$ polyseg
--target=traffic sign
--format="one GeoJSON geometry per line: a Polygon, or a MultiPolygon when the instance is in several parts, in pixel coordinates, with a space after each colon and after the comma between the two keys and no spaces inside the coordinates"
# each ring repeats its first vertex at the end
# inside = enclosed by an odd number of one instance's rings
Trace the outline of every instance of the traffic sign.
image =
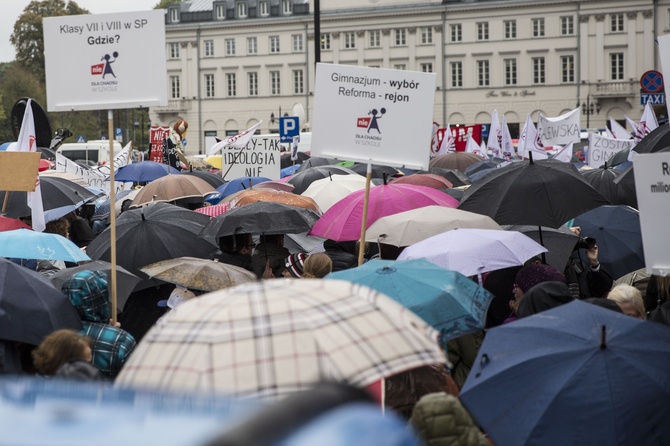
{"type": "Polygon", "coordinates": [[[77,141],[79,143],[85,143],[86,141],[84,136],[78,136],[77,141]]]}
{"type": "Polygon", "coordinates": [[[662,92],[664,88],[664,84],[663,77],[661,73],[655,70],[649,70],[642,75],[640,79],[640,85],[643,91],[650,94],[658,93],[662,92]]]}
{"type": "Polygon", "coordinates": [[[288,143],[293,141],[293,136],[298,136],[300,132],[299,123],[299,118],[296,116],[289,116],[285,117],[280,117],[279,124],[280,142],[288,143]]]}
{"type": "Polygon", "coordinates": [[[640,100],[641,105],[646,105],[648,101],[652,106],[657,105],[665,105],[665,94],[661,93],[653,94],[641,93],[640,100]]]}

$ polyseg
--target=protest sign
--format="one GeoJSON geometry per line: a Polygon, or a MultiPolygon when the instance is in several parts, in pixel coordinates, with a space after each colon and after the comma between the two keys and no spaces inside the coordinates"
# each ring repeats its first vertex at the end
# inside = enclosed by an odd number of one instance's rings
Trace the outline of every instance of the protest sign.
{"type": "Polygon", "coordinates": [[[538,120],[537,131],[543,146],[566,145],[571,142],[580,143],[580,110],[578,108],[559,116],[552,118],[548,118],[540,113],[538,120]]]}
{"type": "Polygon", "coordinates": [[[587,165],[594,168],[597,168],[603,165],[607,162],[617,153],[622,150],[633,148],[635,144],[633,140],[625,140],[609,138],[593,132],[589,132],[589,145],[587,151],[587,165]]]}
{"type": "Polygon", "coordinates": [[[40,158],[40,152],[0,152],[0,191],[34,191],[37,183],[38,169],[40,158]]]}
{"type": "Polygon", "coordinates": [[[221,152],[222,156],[222,172],[225,173],[225,179],[230,179],[245,176],[257,176],[269,178],[273,180],[277,180],[281,178],[280,171],[281,143],[279,134],[274,134],[270,135],[263,135],[253,136],[243,149],[229,146],[222,148],[221,152]]]}

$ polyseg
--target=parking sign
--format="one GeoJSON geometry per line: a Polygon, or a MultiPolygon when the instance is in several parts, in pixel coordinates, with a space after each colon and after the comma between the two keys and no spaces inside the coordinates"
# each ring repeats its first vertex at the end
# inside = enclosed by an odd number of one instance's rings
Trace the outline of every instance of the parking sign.
{"type": "Polygon", "coordinates": [[[280,142],[284,143],[288,143],[293,141],[293,136],[298,136],[300,131],[299,126],[299,118],[296,116],[290,116],[286,117],[280,117],[279,122],[280,138],[280,142]]]}

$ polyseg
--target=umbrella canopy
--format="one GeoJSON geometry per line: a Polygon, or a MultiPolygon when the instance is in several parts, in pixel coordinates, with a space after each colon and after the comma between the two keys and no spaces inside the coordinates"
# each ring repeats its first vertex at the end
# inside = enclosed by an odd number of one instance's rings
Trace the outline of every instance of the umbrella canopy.
{"type": "MultiPolygon", "coordinates": [[[[459,204],[456,200],[441,191],[426,187],[401,184],[391,184],[374,187],[370,189],[369,201],[366,226],[368,227],[377,220],[382,217],[417,208],[431,205],[435,205],[455,208],[459,204]]],[[[310,234],[338,241],[352,241],[360,238],[364,204],[365,190],[359,190],[351,194],[337,203],[326,212],[313,227],[310,234]]]]}
{"type": "Polygon", "coordinates": [[[527,225],[504,225],[502,229],[521,232],[549,250],[545,254],[545,259],[546,263],[554,267],[560,271],[564,271],[579,237],[566,226],[562,226],[557,229],[546,227],[542,227],[527,225]]]}
{"type": "Polygon", "coordinates": [[[224,213],[230,210],[231,206],[230,202],[222,202],[215,205],[205,206],[195,209],[195,213],[196,212],[206,215],[210,217],[215,217],[224,213]]]}
{"type": "Polygon", "coordinates": [[[452,229],[461,228],[503,229],[489,217],[483,215],[446,207],[431,205],[383,217],[374,222],[366,231],[366,242],[379,242],[399,247],[412,245],[428,238],[442,233],[452,229]]]}
{"type": "Polygon", "coordinates": [[[221,178],[221,176],[215,173],[204,170],[194,170],[190,171],[184,171],[180,174],[185,175],[190,175],[194,176],[203,180],[209,184],[213,187],[216,188],[226,183],[226,181],[221,178]]]}
{"type": "Polygon", "coordinates": [[[611,206],[602,206],[591,210],[575,218],[574,225],[581,227],[581,235],[595,238],[598,246],[598,259],[603,266],[615,279],[645,266],[644,254],[641,231],[639,212],[631,207],[621,205],[611,206]]]}
{"type": "Polygon", "coordinates": [[[524,264],[529,259],[548,250],[520,232],[499,230],[465,228],[448,231],[429,238],[405,248],[397,260],[404,260],[424,258],[442,267],[459,272],[467,276],[473,276],[486,272],[524,264]]]}
{"type": "Polygon", "coordinates": [[[157,179],[143,187],[133,200],[131,207],[135,207],[154,202],[166,202],[175,201],[179,199],[202,197],[217,190],[203,180],[194,176],[178,174],[180,175],[168,175],[157,179]]]}
{"type": "Polygon", "coordinates": [[[344,167],[335,165],[326,165],[324,166],[313,167],[300,172],[293,175],[288,179],[288,183],[292,184],[295,188],[293,193],[302,194],[309,186],[314,181],[334,175],[352,175],[356,173],[354,171],[344,167]]]}
{"type": "MultiPolygon", "coordinates": [[[[335,165],[339,162],[335,159],[326,157],[308,157],[307,159],[301,160],[297,160],[296,163],[300,163],[300,167],[297,169],[296,173],[303,171],[309,168],[314,167],[331,165],[335,165]]],[[[282,167],[287,167],[292,164],[287,165],[282,167]]]]}
{"type": "Polygon", "coordinates": [[[575,301],[488,331],[459,398],[495,444],[535,444],[550,445],[581,444],[664,444],[670,436],[670,426],[667,422],[667,402],[670,397],[670,376],[667,372],[670,361],[670,329],[662,325],[639,320],[589,303],[575,301]]]}
{"type": "Polygon", "coordinates": [[[191,289],[205,291],[214,291],[257,280],[255,273],[234,265],[223,263],[213,260],[188,257],[181,257],[174,259],[169,259],[145,266],[140,270],[150,277],[191,289]]]}
{"type": "MultiPolygon", "coordinates": [[[[283,169],[292,166],[294,162],[291,158],[291,152],[283,152],[280,157],[280,169],[283,169]]],[[[304,152],[299,151],[295,154],[297,155],[297,160],[295,160],[295,165],[300,165],[304,161],[310,159],[310,155],[304,152]]]]}
{"type": "Polygon", "coordinates": [[[623,172],[605,166],[600,168],[585,170],[581,172],[582,176],[599,192],[611,203],[615,205],[625,205],[637,207],[637,199],[635,187],[628,187],[615,181],[623,172]]]}
{"type": "Polygon", "coordinates": [[[389,184],[394,184],[398,183],[403,184],[410,184],[434,188],[439,190],[453,187],[452,183],[445,178],[441,176],[433,174],[413,174],[395,178],[390,181],[389,184]]]}
{"type": "Polygon", "coordinates": [[[232,208],[243,206],[256,202],[270,202],[279,203],[312,210],[320,215],[321,211],[318,205],[312,198],[305,196],[297,195],[290,192],[280,191],[269,189],[250,189],[239,193],[230,203],[232,208]]]}
{"type": "Polygon", "coordinates": [[[294,191],[294,187],[292,184],[280,181],[271,180],[255,184],[252,188],[261,189],[271,189],[279,191],[290,192],[294,191]]]}
{"type": "Polygon", "coordinates": [[[124,182],[150,182],[167,175],[172,174],[180,174],[179,170],[166,164],[150,161],[143,161],[141,162],[132,163],[122,167],[115,174],[115,181],[124,182]]]}
{"type": "MultiPolygon", "coordinates": [[[[385,177],[390,179],[403,174],[397,168],[389,166],[372,164],[371,167],[371,174],[372,178],[377,178],[382,179],[385,177]]],[[[363,163],[357,163],[350,167],[351,170],[360,175],[365,176],[367,175],[367,164],[363,163]]]]}
{"type": "Polygon", "coordinates": [[[241,233],[264,234],[278,234],[299,233],[309,231],[320,216],[312,210],[279,203],[256,202],[233,209],[223,214],[213,218],[201,232],[202,237],[214,243],[219,237],[241,233]]]}
{"type": "Polygon", "coordinates": [[[385,377],[406,370],[446,360],[436,341],[437,333],[417,316],[388,297],[366,287],[339,280],[278,279],[246,284],[205,295],[183,303],[169,313],[145,335],[115,381],[115,385],[185,391],[223,392],[241,396],[258,396],[274,398],[303,389],[322,379],[345,380],[354,386],[365,386],[385,377]]]}
{"type": "Polygon", "coordinates": [[[653,153],[658,152],[670,146],[670,127],[666,125],[661,125],[645,136],[632,150],[638,153],[653,153]]]}
{"type": "Polygon", "coordinates": [[[474,174],[483,170],[491,169],[496,168],[502,163],[502,159],[481,159],[476,163],[474,163],[465,168],[463,172],[465,175],[469,177],[474,174]]]}
{"type": "Polygon", "coordinates": [[[70,181],[79,185],[85,188],[91,185],[81,177],[73,173],[61,171],[50,169],[39,172],[39,179],[46,177],[53,178],[57,177],[70,181]]]}
{"type": "Polygon", "coordinates": [[[13,218],[6,217],[4,216],[0,216],[0,232],[9,231],[19,229],[24,229],[33,230],[30,226],[21,220],[13,218]]]}
{"type": "Polygon", "coordinates": [[[482,161],[483,158],[473,153],[465,152],[450,152],[438,156],[430,160],[429,167],[430,169],[435,168],[441,168],[454,169],[464,173],[467,168],[471,165],[478,163],[482,161]]]}
{"type": "MultiPolygon", "coordinates": [[[[107,277],[111,277],[111,263],[99,260],[92,261],[76,267],[71,267],[63,269],[47,277],[59,291],[63,284],[75,274],[81,271],[102,271],[106,273],[107,277]]],[[[116,267],[117,275],[117,308],[122,311],[130,295],[135,287],[142,279],[131,273],[122,267],[117,265],[116,267]]]]}
{"type": "Polygon", "coordinates": [[[333,205],[353,192],[364,189],[366,185],[366,178],[356,175],[332,175],[325,178],[314,181],[309,186],[301,195],[312,198],[323,212],[331,208],[333,205]]]}
{"type": "MultiPolygon", "coordinates": [[[[110,198],[108,197],[107,199],[101,198],[95,202],[95,208],[94,213],[91,220],[95,221],[98,220],[107,220],[109,216],[110,208],[110,198]]],[[[126,199],[133,199],[139,193],[140,189],[128,189],[115,194],[115,202],[123,204],[126,199]]],[[[119,205],[116,215],[120,214],[120,207],[119,205]]],[[[115,209],[117,208],[115,205],[115,209]]]]}
{"type": "Polygon", "coordinates": [[[452,187],[458,187],[470,185],[471,183],[470,179],[464,174],[460,171],[455,169],[439,168],[432,168],[428,171],[423,171],[423,170],[415,172],[418,174],[434,174],[442,177],[449,181],[452,185],[452,187]]]}
{"type": "Polygon", "coordinates": [[[261,177],[249,177],[247,176],[234,179],[216,188],[215,194],[210,195],[207,197],[207,201],[213,204],[217,204],[223,199],[235,193],[252,188],[256,184],[271,180],[269,178],[261,177]]]}
{"type": "Polygon", "coordinates": [[[79,247],[68,239],[58,234],[38,232],[23,228],[22,229],[0,232],[0,257],[13,258],[47,260],[60,260],[74,262],[78,262],[91,260],[79,247]]]}
{"type": "Polygon", "coordinates": [[[54,287],[44,275],[33,271],[5,259],[0,259],[0,339],[37,345],[49,334],[58,329],[72,329],[78,331],[82,329],[81,321],[75,309],[67,297],[54,287]]]}
{"type": "Polygon", "coordinates": [[[328,279],[340,279],[364,285],[383,293],[411,310],[434,328],[442,332],[442,339],[449,339],[482,330],[485,326],[487,309],[494,296],[471,280],[458,272],[446,270],[424,259],[402,261],[382,260],[372,260],[357,267],[332,273],[327,276],[328,279]]]}
{"type": "MultiPolygon", "coordinates": [[[[198,237],[199,233],[210,220],[208,216],[166,203],[157,203],[149,206],[124,212],[118,217],[116,229],[117,263],[132,273],[139,275],[139,268],[162,260],[185,256],[201,257],[205,258],[216,249],[216,246],[198,237]]],[[[110,261],[111,228],[107,228],[88,245],[87,252],[92,259],[110,261]]]]}
{"type": "Polygon", "coordinates": [[[584,179],[573,165],[555,160],[542,160],[534,162],[530,160],[511,163],[477,183],[469,187],[459,205],[459,209],[491,216],[498,224],[520,224],[552,227],[557,228],[576,216],[588,210],[609,202],[584,179]]]}

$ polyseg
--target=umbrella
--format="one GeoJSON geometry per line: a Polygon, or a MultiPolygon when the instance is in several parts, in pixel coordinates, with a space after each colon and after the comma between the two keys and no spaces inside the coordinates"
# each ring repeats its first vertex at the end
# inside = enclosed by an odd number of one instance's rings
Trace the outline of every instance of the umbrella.
{"type": "Polygon", "coordinates": [[[323,279],[275,279],[241,285],[202,296],[184,303],[169,313],[145,335],[115,381],[116,385],[166,390],[220,392],[243,396],[279,397],[308,387],[320,379],[344,380],[353,385],[362,387],[402,371],[446,360],[436,341],[437,333],[414,314],[388,297],[369,288],[344,281],[323,279]]]}
{"type": "Polygon", "coordinates": [[[452,187],[458,187],[470,185],[471,183],[470,179],[464,174],[460,171],[455,169],[439,168],[432,168],[428,171],[421,170],[416,172],[418,174],[434,174],[442,177],[449,181],[452,185],[452,187]]]}
{"type": "MultiPolygon", "coordinates": [[[[294,162],[291,158],[291,152],[283,152],[280,156],[280,170],[288,167],[293,166],[294,162]]],[[[296,165],[300,165],[304,161],[310,159],[310,155],[304,152],[298,151],[296,154],[298,159],[294,161],[296,165]]]]}
{"type": "Polygon", "coordinates": [[[412,245],[430,237],[434,236],[452,229],[461,228],[503,229],[489,217],[482,215],[447,207],[431,205],[383,217],[374,222],[366,231],[366,242],[379,242],[399,247],[412,245]]]}
{"type": "Polygon", "coordinates": [[[335,175],[314,181],[309,186],[301,195],[312,198],[317,204],[321,210],[325,212],[329,209],[336,203],[351,193],[366,188],[366,178],[356,175],[335,175]]]}
{"type": "MultiPolygon", "coordinates": [[[[110,206],[110,198],[102,199],[102,198],[95,202],[95,208],[94,213],[91,219],[92,221],[101,220],[106,220],[109,218],[110,206]]],[[[127,199],[133,199],[138,194],[141,189],[128,189],[115,194],[115,200],[116,204],[121,203],[127,199]]],[[[120,206],[114,206],[117,211],[116,215],[118,216],[120,212],[120,206]]]]}
{"type": "Polygon", "coordinates": [[[38,232],[23,228],[22,229],[0,232],[0,257],[11,258],[49,260],[61,260],[73,262],[78,262],[91,260],[78,246],[66,238],[58,234],[38,232]]]}
{"type": "Polygon", "coordinates": [[[293,175],[288,179],[288,183],[292,184],[295,188],[293,193],[302,194],[309,186],[314,181],[334,175],[352,175],[357,172],[341,166],[331,165],[313,167],[293,175]]]}
{"type": "Polygon", "coordinates": [[[670,329],[581,301],[574,301],[556,308],[489,330],[460,395],[460,400],[495,444],[540,444],[544,445],[589,444],[665,444],[670,436],[670,426],[667,422],[667,402],[670,397],[670,376],[667,371],[670,360],[670,329]]]}
{"type": "Polygon", "coordinates": [[[389,184],[394,184],[398,183],[403,184],[410,184],[427,187],[431,187],[439,190],[453,187],[452,183],[445,178],[434,174],[413,174],[395,178],[390,181],[389,184]]]}
{"type": "Polygon", "coordinates": [[[582,235],[595,238],[598,246],[598,257],[605,270],[615,278],[621,277],[628,273],[644,267],[645,262],[641,231],[639,212],[631,207],[620,205],[616,206],[610,205],[596,208],[576,217],[573,224],[580,227],[582,235]]]}
{"type": "Polygon", "coordinates": [[[252,186],[252,188],[261,189],[272,189],[280,191],[288,192],[292,192],[294,190],[294,186],[289,183],[280,181],[270,180],[271,181],[266,181],[258,183],[252,186]]]}
{"type": "Polygon", "coordinates": [[[312,210],[279,203],[256,202],[248,205],[232,209],[221,215],[213,218],[202,231],[200,235],[213,243],[220,237],[240,233],[265,234],[276,234],[299,233],[309,231],[320,216],[312,210]]]}
{"type": "Polygon", "coordinates": [[[179,170],[166,164],[150,161],[143,161],[141,162],[132,163],[122,167],[115,173],[115,181],[124,182],[150,182],[167,175],[172,174],[180,174],[179,170]]]}
{"type": "Polygon", "coordinates": [[[212,155],[205,158],[204,157],[204,162],[216,169],[221,169],[222,167],[222,155],[212,155]]]}
{"type": "Polygon", "coordinates": [[[424,259],[402,261],[382,260],[372,260],[358,267],[329,274],[326,279],[341,279],[367,286],[388,296],[411,310],[434,328],[441,331],[445,340],[482,330],[485,326],[487,309],[494,296],[489,292],[465,276],[455,271],[446,270],[424,259]]]}
{"type": "Polygon", "coordinates": [[[484,229],[464,228],[451,230],[426,239],[405,248],[397,260],[424,258],[438,265],[451,270],[457,271],[466,276],[473,276],[486,272],[524,264],[529,259],[548,250],[520,232],[511,231],[484,229]]]}
{"type": "MultiPolygon", "coordinates": [[[[138,274],[140,267],[163,260],[185,256],[201,257],[206,258],[217,247],[196,236],[209,221],[210,217],[177,206],[165,203],[157,203],[140,209],[132,209],[121,214],[117,220],[116,229],[117,263],[133,274],[138,274]]],[[[87,252],[93,259],[110,261],[110,240],[111,228],[107,228],[88,245],[87,252]]]]}
{"type": "MultiPolygon", "coordinates": [[[[371,164],[371,174],[372,178],[376,178],[383,179],[384,177],[388,178],[392,178],[403,174],[397,168],[389,166],[383,165],[371,164]]],[[[357,163],[350,167],[352,171],[360,175],[365,176],[367,175],[367,163],[357,163]]]]}
{"type": "MultiPolygon", "coordinates": [[[[75,274],[81,271],[104,271],[107,275],[107,277],[111,277],[111,263],[104,261],[99,260],[93,261],[74,267],[65,268],[53,274],[48,277],[53,285],[60,291],[63,284],[75,274]]],[[[142,280],[122,267],[117,265],[116,267],[117,275],[117,307],[121,312],[125,304],[137,284],[142,280]]]]}
{"type": "Polygon", "coordinates": [[[430,160],[429,167],[430,169],[437,168],[441,168],[454,169],[464,173],[467,168],[471,165],[481,162],[482,158],[480,156],[473,153],[465,152],[448,152],[450,153],[441,154],[430,160]]]}
{"type": "Polygon", "coordinates": [[[588,210],[609,202],[586,181],[571,164],[555,160],[542,160],[534,162],[530,160],[511,163],[477,183],[469,187],[459,205],[459,209],[488,215],[500,224],[520,224],[552,227],[557,228],[576,216],[588,210]]]}
{"type": "MultiPolygon", "coordinates": [[[[435,205],[455,208],[459,204],[456,200],[441,191],[431,188],[402,184],[391,184],[374,187],[370,189],[366,228],[382,217],[417,208],[431,205],[435,205]]],[[[360,190],[352,193],[337,203],[326,212],[313,227],[310,234],[338,241],[352,241],[360,238],[363,213],[365,190],[360,190]]]]}
{"type": "Polygon", "coordinates": [[[215,205],[205,206],[195,209],[194,211],[211,217],[215,217],[224,213],[230,210],[231,206],[230,202],[223,202],[215,205]]]}
{"type": "Polygon", "coordinates": [[[579,237],[566,226],[562,226],[557,229],[546,227],[541,227],[529,225],[504,225],[502,229],[521,232],[549,250],[545,254],[545,262],[554,267],[560,271],[564,271],[579,237]]]}
{"type": "Polygon", "coordinates": [[[491,159],[481,159],[476,163],[474,163],[465,168],[463,172],[465,175],[469,177],[474,174],[483,170],[491,169],[496,168],[501,164],[502,160],[499,161],[491,159]]]}
{"type": "Polygon", "coordinates": [[[638,153],[653,153],[658,152],[670,146],[670,127],[666,125],[661,125],[645,136],[632,150],[638,153]]]}
{"type": "Polygon", "coordinates": [[[13,341],[36,345],[40,344],[44,337],[58,329],[72,329],[78,331],[82,329],[81,321],[76,311],[66,296],[56,289],[44,275],[33,271],[5,259],[0,259],[0,340],[13,341]]]}
{"type": "Polygon", "coordinates": [[[205,181],[191,175],[179,175],[168,175],[155,180],[143,187],[133,200],[131,207],[135,207],[154,202],[168,202],[186,198],[200,198],[216,190],[205,181]]]}
{"type": "Polygon", "coordinates": [[[630,149],[622,149],[617,152],[612,156],[608,159],[607,163],[610,167],[614,167],[619,166],[625,163],[629,162],[628,159],[630,153],[630,149]]]}
{"type": "Polygon", "coordinates": [[[302,165],[300,164],[295,164],[294,166],[290,166],[285,168],[280,169],[280,176],[282,179],[286,177],[289,177],[297,172],[297,169],[302,165]]]}
{"type": "Polygon", "coordinates": [[[24,229],[33,230],[30,226],[21,220],[7,217],[3,216],[0,216],[0,232],[9,231],[19,229],[24,229]]]}
{"type": "Polygon", "coordinates": [[[207,197],[210,203],[212,199],[216,199],[216,203],[211,204],[215,204],[230,195],[253,187],[253,185],[270,180],[269,178],[261,177],[252,177],[246,176],[231,180],[216,188],[217,196],[212,195],[207,197]]]}
{"type": "Polygon", "coordinates": [[[234,265],[223,263],[213,260],[190,257],[179,257],[181,258],[169,259],[148,265],[140,269],[150,277],[191,289],[205,291],[214,291],[257,280],[255,273],[234,265]]]}
{"type": "Polygon", "coordinates": [[[39,172],[39,177],[40,179],[45,177],[54,178],[56,177],[68,180],[81,186],[85,188],[90,186],[88,182],[86,181],[80,176],[73,173],[50,169],[39,172]]]}
{"type": "Polygon", "coordinates": [[[305,196],[297,195],[290,192],[280,191],[269,189],[250,189],[240,192],[231,202],[231,208],[243,206],[256,202],[270,202],[279,203],[312,210],[320,215],[322,213],[317,204],[312,198],[305,196]]]}
{"type": "Polygon", "coordinates": [[[599,192],[611,203],[615,205],[625,205],[637,207],[637,199],[635,187],[628,188],[621,184],[614,182],[621,175],[620,171],[609,168],[606,163],[603,168],[599,168],[581,171],[582,176],[599,192]]]}
{"type": "MultiPolygon", "coordinates": [[[[297,170],[296,173],[300,172],[312,167],[324,166],[337,164],[338,162],[336,159],[324,157],[309,157],[304,160],[300,160],[300,166],[297,170]]],[[[288,167],[287,165],[283,167],[288,167]]]]}

